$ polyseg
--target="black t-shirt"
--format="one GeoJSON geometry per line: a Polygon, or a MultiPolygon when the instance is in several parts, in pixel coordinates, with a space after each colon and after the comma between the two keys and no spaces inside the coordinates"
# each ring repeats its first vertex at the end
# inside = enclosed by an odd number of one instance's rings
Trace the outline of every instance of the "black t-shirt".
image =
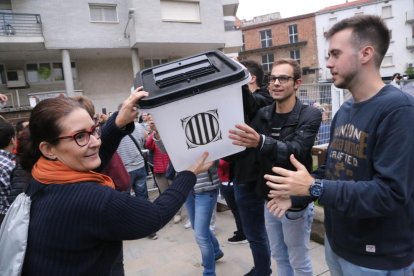
{"type": "Polygon", "coordinates": [[[280,140],[280,134],[282,126],[286,123],[287,120],[291,113],[292,112],[286,113],[275,113],[277,112],[273,113],[271,125],[271,132],[270,136],[275,139],[278,140],[280,140]]]}

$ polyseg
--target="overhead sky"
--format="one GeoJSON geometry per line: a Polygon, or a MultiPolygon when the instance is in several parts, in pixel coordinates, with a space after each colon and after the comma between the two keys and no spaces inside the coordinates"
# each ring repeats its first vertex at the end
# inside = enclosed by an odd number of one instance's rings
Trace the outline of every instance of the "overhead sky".
{"type": "Polygon", "coordinates": [[[277,12],[280,12],[282,18],[285,18],[308,13],[315,12],[326,7],[330,6],[344,3],[353,1],[339,0],[239,0],[239,5],[237,15],[239,19],[244,19],[249,20],[256,16],[277,12]]]}

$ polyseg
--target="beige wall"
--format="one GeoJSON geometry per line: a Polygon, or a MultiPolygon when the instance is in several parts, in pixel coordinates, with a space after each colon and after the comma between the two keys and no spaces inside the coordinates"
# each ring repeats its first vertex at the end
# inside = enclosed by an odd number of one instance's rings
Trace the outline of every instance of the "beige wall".
{"type": "Polygon", "coordinates": [[[87,59],[77,61],[80,88],[83,89],[85,95],[92,99],[95,105],[97,112],[100,112],[104,106],[108,111],[116,111],[119,103],[120,103],[129,95],[131,87],[133,83],[132,68],[131,59],[103,59],[91,60],[87,59]]]}

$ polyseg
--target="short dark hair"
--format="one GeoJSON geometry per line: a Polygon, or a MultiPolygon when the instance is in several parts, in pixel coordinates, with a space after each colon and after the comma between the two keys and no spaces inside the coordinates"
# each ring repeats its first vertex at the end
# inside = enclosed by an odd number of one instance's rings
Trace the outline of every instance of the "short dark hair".
{"type": "Polygon", "coordinates": [[[290,65],[293,69],[293,76],[294,80],[296,80],[300,79],[302,75],[301,68],[298,62],[294,60],[289,58],[284,58],[286,59],[280,59],[276,60],[273,64],[272,69],[277,65],[286,64],[290,65]]]}
{"type": "Polygon", "coordinates": [[[359,15],[344,19],[335,24],[328,32],[325,37],[329,39],[337,33],[346,29],[352,29],[352,43],[356,48],[361,48],[367,45],[365,44],[370,44],[374,47],[375,51],[375,56],[374,60],[377,67],[380,67],[382,61],[388,49],[390,41],[390,35],[389,30],[383,20],[379,16],[371,15],[359,15]]]}
{"type": "Polygon", "coordinates": [[[15,127],[16,133],[19,133],[20,132],[25,128],[24,125],[25,122],[28,122],[28,120],[20,120],[16,123],[15,127]]]}
{"type": "Polygon", "coordinates": [[[400,79],[402,78],[400,74],[401,73],[394,73],[392,77],[393,80],[396,76],[399,80],[400,79]]]}
{"type": "Polygon", "coordinates": [[[10,144],[11,140],[15,135],[15,131],[12,124],[8,123],[10,122],[0,120],[0,149],[4,149],[5,148],[10,144]]]}
{"type": "Polygon", "coordinates": [[[252,60],[244,60],[246,61],[241,61],[241,65],[242,63],[252,75],[256,76],[256,85],[260,87],[261,87],[263,83],[263,79],[264,73],[262,68],[259,63],[256,62],[252,60]]]}

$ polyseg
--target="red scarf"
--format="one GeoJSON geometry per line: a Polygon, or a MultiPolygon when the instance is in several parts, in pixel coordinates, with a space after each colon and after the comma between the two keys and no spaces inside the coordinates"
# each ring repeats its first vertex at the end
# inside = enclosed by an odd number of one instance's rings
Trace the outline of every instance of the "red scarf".
{"type": "Polygon", "coordinates": [[[112,179],[108,176],[98,173],[91,171],[84,172],[76,171],[70,168],[60,161],[52,161],[47,159],[41,156],[32,169],[32,174],[33,178],[40,182],[44,184],[64,184],[84,182],[96,182],[101,185],[110,187],[114,189],[115,187],[112,179]]]}

